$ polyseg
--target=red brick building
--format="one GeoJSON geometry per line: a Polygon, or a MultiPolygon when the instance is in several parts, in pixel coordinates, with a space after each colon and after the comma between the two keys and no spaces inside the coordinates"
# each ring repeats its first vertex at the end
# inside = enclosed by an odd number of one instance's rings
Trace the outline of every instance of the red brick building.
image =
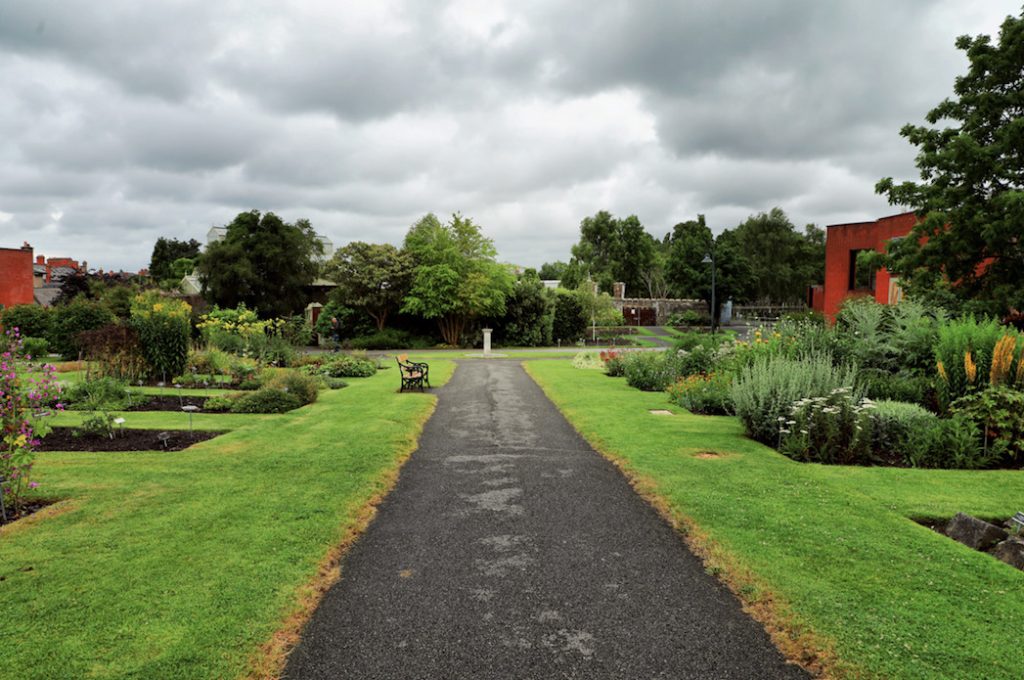
{"type": "Polygon", "coordinates": [[[33,265],[33,250],[27,243],[20,249],[0,248],[0,308],[5,308],[20,304],[31,304],[34,300],[33,265]]]}
{"type": "Polygon", "coordinates": [[[833,319],[845,300],[851,297],[870,295],[880,303],[889,304],[898,302],[903,294],[897,279],[884,269],[873,272],[857,269],[856,262],[858,253],[867,250],[884,252],[887,241],[907,236],[918,221],[914,212],[906,212],[869,222],[829,225],[826,232],[825,282],[823,287],[813,287],[809,296],[812,308],[825,314],[827,318],[833,319]]]}

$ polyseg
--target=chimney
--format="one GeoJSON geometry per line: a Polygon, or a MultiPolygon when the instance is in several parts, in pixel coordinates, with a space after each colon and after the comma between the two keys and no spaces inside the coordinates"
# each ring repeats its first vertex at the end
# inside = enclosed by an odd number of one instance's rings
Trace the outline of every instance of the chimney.
{"type": "Polygon", "coordinates": [[[51,283],[52,271],[51,266],[48,261],[46,264],[45,283],[51,283]]]}
{"type": "Polygon", "coordinates": [[[36,264],[43,265],[45,264],[45,257],[42,255],[37,255],[35,260],[36,264]]]}
{"type": "Polygon", "coordinates": [[[20,250],[31,252],[32,251],[32,247],[27,241],[23,241],[23,245],[20,250]]]}

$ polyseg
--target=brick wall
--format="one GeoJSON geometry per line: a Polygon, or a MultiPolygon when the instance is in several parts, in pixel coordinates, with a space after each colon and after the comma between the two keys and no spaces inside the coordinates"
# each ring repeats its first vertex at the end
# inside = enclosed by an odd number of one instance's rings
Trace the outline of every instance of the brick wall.
{"type": "Polygon", "coordinates": [[[906,236],[917,222],[916,214],[910,212],[883,218],[872,222],[831,225],[827,227],[825,277],[822,308],[828,318],[833,319],[846,299],[857,296],[872,296],[879,302],[885,304],[890,303],[890,297],[898,293],[888,272],[884,269],[877,271],[872,289],[851,287],[851,272],[854,255],[857,251],[866,250],[884,251],[886,242],[894,238],[906,236]]]}
{"type": "Polygon", "coordinates": [[[16,249],[0,248],[0,304],[5,308],[20,304],[30,304],[34,302],[33,264],[32,248],[16,249]]]}

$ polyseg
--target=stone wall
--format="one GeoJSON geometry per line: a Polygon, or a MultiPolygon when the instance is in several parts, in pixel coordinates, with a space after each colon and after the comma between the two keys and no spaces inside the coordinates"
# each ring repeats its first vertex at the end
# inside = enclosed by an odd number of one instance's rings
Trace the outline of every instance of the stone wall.
{"type": "Polygon", "coordinates": [[[613,299],[613,303],[620,312],[627,308],[654,309],[656,321],[655,325],[661,326],[666,325],[669,317],[673,314],[692,310],[702,314],[707,314],[707,307],[704,301],[689,299],[665,299],[631,298],[613,299]]]}

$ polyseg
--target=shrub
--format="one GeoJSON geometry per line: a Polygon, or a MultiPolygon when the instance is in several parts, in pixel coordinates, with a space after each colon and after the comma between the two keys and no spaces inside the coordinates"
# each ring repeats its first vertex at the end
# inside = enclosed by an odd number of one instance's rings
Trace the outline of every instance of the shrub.
{"type": "Polygon", "coordinates": [[[280,390],[297,396],[303,404],[309,404],[315,402],[318,396],[319,384],[317,379],[307,374],[292,370],[274,370],[263,383],[265,388],[280,390]]]}
{"type": "Polygon", "coordinates": [[[681,378],[668,387],[670,401],[679,405],[693,413],[708,415],[730,415],[733,411],[733,406],[731,394],[731,379],[727,376],[721,374],[709,373],[707,374],[696,374],[681,378]]]}
{"type": "Polygon", "coordinates": [[[1024,453],[1024,393],[1003,385],[996,385],[963,397],[953,402],[950,409],[952,413],[960,415],[978,426],[984,435],[986,447],[990,441],[1002,440],[1005,444],[1011,456],[1020,459],[1024,453]]]}
{"type": "Polygon", "coordinates": [[[629,385],[635,388],[645,391],[663,391],[675,380],[676,374],[668,352],[637,351],[626,354],[624,374],[629,385]]]}
{"type": "Polygon", "coordinates": [[[45,338],[37,337],[26,337],[23,339],[22,354],[25,358],[38,359],[45,358],[49,350],[49,343],[45,338]]]}
{"type": "Polygon", "coordinates": [[[71,410],[108,411],[124,410],[132,404],[133,396],[123,381],[110,377],[102,377],[85,380],[75,384],[66,391],[63,396],[67,407],[71,410]]]}
{"type": "Polygon", "coordinates": [[[73,429],[72,434],[76,437],[88,436],[95,437],[114,438],[115,428],[114,416],[105,412],[97,412],[85,417],[79,425],[73,429]]]}
{"type": "Polygon", "coordinates": [[[79,333],[104,327],[115,322],[115,318],[108,308],[96,301],[79,298],[67,304],[55,307],[51,312],[51,321],[47,337],[52,351],[69,360],[77,358],[81,348],[79,341],[79,333]]]}
{"type": "Polygon", "coordinates": [[[684,350],[670,353],[665,358],[671,363],[674,377],[683,377],[710,373],[715,367],[718,355],[714,347],[706,344],[699,344],[688,351],[684,350]]]}
{"type": "Polygon", "coordinates": [[[572,364],[574,368],[596,370],[603,370],[605,365],[601,358],[600,353],[596,351],[581,351],[574,356],[572,364]]]}
{"type": "Polygon", "coordinates": [[[322,365],[321,372],[328,377],[337,378],[370,377],[374,375],[378,370],[376,362],[369,359],[344,354],[322,365]]]}
{"type": "Polygon", "coordinates": [[[878,369],[867,369],[858,372],[857,383],[866,396],[874,400],[884,400],[902,402],[911,402],[927,408],[937,409],[937,398],[934,378],[924,375],[899,372],[894,374],[878,369]]]}
{"type": "Polygon", "coordinates": [[[223,396],[213,396],[208,398],[204,403],[203,410],[207,411],[222,412],[231,410],[233,408],[236,398],[241,395],[225,395],[223,396]]]}
{"type": "Polygon", "coordinates": [[[0,324],[7,330],[18,329],[20,337],[26,341],[29,337],[38,338],[47,338],[50,329],[51,317],[48,309],[34,304],[21,304],[4,309],[0,315],[0,324]]]}
{"type": "Polygon", "coordinates": [[[191,307],[184,301],[164,296],[154,290],[138,295],[133,299],[131,307],[131,323],[138,334],[142,355],[148,364],[150,375],[164,380],[184,373],[188,360],[190,337],[190,323],[191,307]]]}
{"type": "Polygon", "coordinates": [[[873,437],[872,448],[877,459],[895,464],[910,464],[908,454],[912,449],[912,438],[914,434],[932,426],[937,419],[936,415],[915,403],[887,400],[875,401],[875,408],[871,414],[873,422],[873,437]]]}
{"type": "Polygon", "coordinates": [[[720,338],[709,334],[692,331],[686,331],[678,334],[675,338],[673,344],[673,348],[677,351],[689,351],[699,346],[706,346],[716,347],[720,342],[720,338]]]}
{"type": "Polygon", "coordinates": [[[614,350],[600,351],[600,357],[604,364],[605,373],[609,376],[614,377],[621,377],[625,375],[625,358],[622,352],[614,350]]]}
{"type": "Polygon", "coordinates": [[[798,400],[808,396],[831,394],[832,389],[854,386],[855,369],[845,366],[834,367],[830,354],[819,354],[797,359],[767,356],[758,358],[752,365],[742,369],[732,387],[731,393],[736,413],[744,424],[747,434],[755,440],[771,445],[777,444],[779,439],[779,418],[784,416],[783,421],[790,420],[792,406],[798,400]]]}
{"type": "Polygon", "coordinates": [[[294,394],[277,389],[267,388],[261,388],[251,393],[243,395],[235,399],[231,407],[231,412],[251,414],[256,413],[283,413],[301,407],[302,403],[299,397],[294,394]]]}
{"type": "Polygon", "coordinates": [[[707,314],[703,314],[695,310],[685,310],[681,312],[676,312],[670,315],[667,320],[667,325],[680,327],[704,325],[710,325],[710,316],[707,314]]]}
{"type": "MultiPolygon", "coordinates": [[[[943,408],[962,396],[981,389],[992,380],[992,362],[997,343],[1012,344],[1012,354],[1016,353],[1017,341],[1017,332],[1003,327],[995,319],[986,319],[979,321],[972,315],[943,324],[939,329],[934,353],[939,378],[940,394],[943,408]],[[1011,336],[1011,341],[1001,341],[1005,336],[1011,336]]],[[[1012,374],[1016,379],[1021,363],[1018,359],[1015,368],[1012,356],[1006,372],[1016,369],[1012,374]]]]}
{"type": "Polygon", "coordinates": [[[875,407],[869,399],[854,399],[851,387],[836,387],[826,396],[806,397],[795,402],[789,414],[778,416],[780,451],[795,460],[832,464],[868,464],[872,457],[872,422],[869,411],[875,407]]]}
{"type": "Polygon", "coordinates": [[[583,305],[577,296],[568,291],[556,290],[554,317],[552,327],[552,339],[560,344],[574,344],[584,336],[588,322],[583,305]]]}
{"type": "Polygon", "coordinates": [[[931,422],[922,420],[912,423],[904,455],[906,463],[913,467],[955,469],[977,469],[988,467],[1005,454],[1005,445],[999,441],[987,446],[978,427],[968,419],[958,416],[950,418],[937,418],[931,422]]]}
{"type": "Polygon", "coordinates": [[[388,328],[360,337],[354,338],[345,342],[346,345],[354,349],[363,350],[412,349],[430,347],[432,343],[421,338],[415,338],[408,332],[388,328]]]}
{"type": "Polygon", "coordinates": [[[135,329],[121,325],[111,324],[95,330],[79,333],[79,340],[85,357],[91,362],[88,367],[89,376],[104,376],[126,381],[140,380],[148,374],[149,367],[142,353],[138,335],[135,329]]]}
{"type": "Polygon", "coordinates": [[[44,365],[41,377],[30,379],[25,374],[26,365],[16,359],[23,350],[19,332],[11,327],[0,338],[0,436],[0,493],[9,511],[20,512],[24,499],[24,494],[38,485],[30,479],[39,440],[51,430],[45,418],[62,407],[58,400],[59,389],[54,376],[54,366],[44,365]]]}
{"type": "Polygon", "coordinates": [[[340,378],[336,378],[326,377],[324,380],[327,387],[332,390],[342,389],[348,386],[348,382],[340,378]]]}

